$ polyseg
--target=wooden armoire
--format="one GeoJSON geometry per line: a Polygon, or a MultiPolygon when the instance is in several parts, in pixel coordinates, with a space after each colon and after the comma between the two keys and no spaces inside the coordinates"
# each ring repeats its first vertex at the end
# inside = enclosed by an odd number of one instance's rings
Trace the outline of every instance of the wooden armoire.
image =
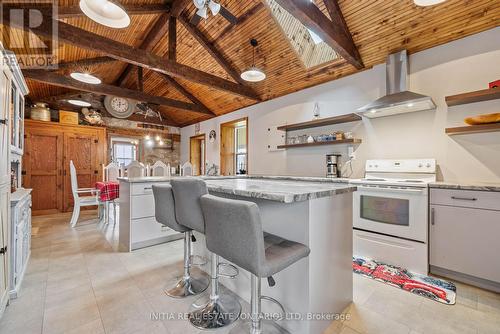
{"type": "Polygon", "coordinates": [[[96,182],[102,179],[102,165],[106,163],[107,148],[106,129],[99,127],[61,124],[53,122],[26,120],[25,125],[25,153],[23,159],[23,187],[32,189],[32,207],[33,215],[47,214],[70,211],[73,205],[73,199],[71,187],[69,165],[71,159],[76,167],[79,188],[93,188],[96,182]]]}

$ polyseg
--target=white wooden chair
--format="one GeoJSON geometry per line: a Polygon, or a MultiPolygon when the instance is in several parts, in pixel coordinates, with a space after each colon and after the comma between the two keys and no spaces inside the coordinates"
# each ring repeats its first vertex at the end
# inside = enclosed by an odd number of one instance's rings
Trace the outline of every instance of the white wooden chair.
{"type": "Polygon", "coordinates": [[[76,226],[79,216],[80,212],[80,208],[84,206],[99,206],[99,212],[101,212],[100,209],[99,194],[97,189],[93,188],[78,188],[78,183],[76,169],[74,165],[72,159],[70,162],[70,174],[72,191],[74,200],[74,204],[72,217],[70,223],[72,227],[76,226]],[[91,194],[86,196],[82,196],[82,194],[91,194]]]}
{"type": "Polygon", "coordinates": [[[145,165],[135,160],[125,167],[127,173],[127,177],[130,178],[137,177],[141,177],[145,176],[145,165]]]}
{"type": "Polygon", "coordinates": [[[121,172],[120,168],[116,163],[112,162],[106,166],[103,167],[103,181],[105,182],[112,181],[117,182],[119,177],[121,176],[120,172],[121,172]]]}
{"type": "MultiPolygon", "coordinates": [[[[122,172],[121,168],[116,163],[112,162],[106,166],[103,167],[103,181],[106,182],[112,181],[114,182],[118,182],[118,177],[122,176],[121,172],[122,172]]],[[[113,204],[113,221],[115,225],[116,223],[116,216],[117,218],[116,210],[117,200],[113,200],[111,203],[113,204]]],[[[105,213],[106,217],[105,218],[107,224],[109,221],[109,202],[105,202],[105,213]]]]}
{"type": "Polygon", "coordinates": [[[181,176],[192,176],[193,174],[193,167],[191,163],[189,162],[185,162],[181,167],[181,176]]]}
{"type": "Polygon", "coordinates": [[[161,161],[156,161],[151,168],[151,176],[164,176],[169,177],[170,175],[170,166],[169,164],[167,165],[161,161]]]}

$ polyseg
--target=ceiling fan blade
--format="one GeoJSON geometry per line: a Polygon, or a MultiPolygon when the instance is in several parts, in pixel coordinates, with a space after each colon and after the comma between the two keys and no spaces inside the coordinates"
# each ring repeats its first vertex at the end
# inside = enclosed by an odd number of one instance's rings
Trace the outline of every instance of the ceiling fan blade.
{"type": "Polygon", "coordinates": [[[227,21],[233,25],[236,25],[238,21],[238,18],[235,16],[228,10],[223,6],[221,6],[219,14],[223,16],[227,21]]]}

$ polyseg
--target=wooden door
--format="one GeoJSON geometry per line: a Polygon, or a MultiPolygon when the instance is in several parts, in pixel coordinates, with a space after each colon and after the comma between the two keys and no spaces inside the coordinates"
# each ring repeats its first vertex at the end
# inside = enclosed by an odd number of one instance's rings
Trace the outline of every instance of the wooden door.
{"type": "Polygon", "coordinates": [[[200,175],[204,174],[205,164],[205,134],[194,136],[190,138],[190,162],[193,166],[193,175],[200,175]]]}
{"type": "Polygon", "coordinates": [[[235,140],[235,130],[233,126],[221,126],[221,144],[220,157],[221,171],[221,175],[235,175],[235,140]]]}
{"type": "MultiPolygon", "coordinates": [[[[78,188],[94,188],[100,169],[98,164],[97,151],[97,147],[99,140],[98,136],[94,133],[90,132],[68,132],[64,134],[64,180],[63,211],[69,211],[73,206],[73,198],[69,166],[71,160],[73,161],[77,174],[78,188]]],[[[91,195],[89,194],[82,194],[85,196],[91,195]]]]}
{"type": "Polygon", "coordinates": [[[32,210],[35,215],[55,213],[61,211],[63,202],[62,193],[63,186],[62,181],[62,175],[63,133],[59,131],[57,127],[53,127],[41,128],[35,127],[26,129],[25,154],[23,158],[23,187],[33,189],[32,194],[32,210]]]}

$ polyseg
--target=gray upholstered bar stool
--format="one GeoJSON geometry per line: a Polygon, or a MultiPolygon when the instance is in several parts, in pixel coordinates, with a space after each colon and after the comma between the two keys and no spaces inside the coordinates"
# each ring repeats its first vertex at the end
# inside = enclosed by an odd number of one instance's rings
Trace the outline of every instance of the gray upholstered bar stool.
{"type": "Polygon", "coordinates": [[[221,198],[210,195],[206,195],[201,198],[201,202],[206,224],[206,238],[207,248],[212,252],[224,258],[251,273],[251,321],[244,322],[230,331],[231,334],[242,333],[262,334],[279,333],[287,333],[289,332],[270,321],[263,321],[261,311],[261,299],[266,299],[275,302],[283,309],[280,303],[269,297],[261,295],[261,278],[267,277],[271,287],[275,284],[272,276],[310,254],[310,249],[305,245],[278,237],[278,236],[263,232],[260,214],[258,206],[253,202],[221,198]]]}
{"type": "MultiPolygon", "coordinates": [[[[215,329],[225,327],[238,319],[241,312],[241,306],[237,298],[231,295],[222,293],[219,290],[218,280],[220,275],[219,270],[219,258],[217,254],[212,253],[211,258],[211,266],[210,275],[211,285],[210,294],[201,297],[193,303],[189,312],[189,321],[196,327],[202,329],[215,329]]],[[[206,228],[200,200],[202,196],[208,194],[208,190],[204,181],[196,178],[181,178],[171,180],[172,187],[175,201],[175,209],[177,221],[182,225],[191,228],[195,231],[204,234],[206,228]]]]}
{"type": "Polygon", "coordinates": [[[175,214],[175,203],[171,185],[167,184],[159,186],[153,186],[153,191],[155,202],[155,215],[158,222],[176,231],[184,234],[184,272],[182,277],[174,282],[168,282],[165,292],[168,296],[176,298],[182,298],[202,293],[208,288],[209,282],[208,275],[199,270],[195,272],[191,271],[192,262],[191,251],[192,229],[182,225],[178,224],[175,214]]]}

